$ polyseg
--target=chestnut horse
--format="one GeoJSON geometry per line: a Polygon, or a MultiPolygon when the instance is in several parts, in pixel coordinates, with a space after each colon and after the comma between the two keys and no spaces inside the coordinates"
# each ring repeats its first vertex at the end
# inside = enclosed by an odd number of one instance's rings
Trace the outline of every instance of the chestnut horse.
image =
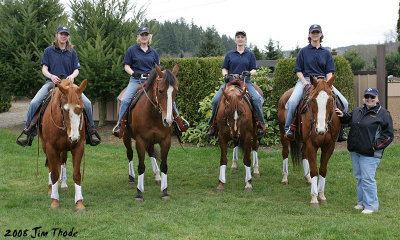
{"type": "MultiPolygon", "coordinates": [[[[251,109],[244,99],[244,96],[247,90],[245,86],[243,90],[244,82],[239,82],[239,79],[236,75],[234,82],[241,84],[243,91],[241,92],[233,85],[227,86],[223,89],[216,117],[216,127],[218,131],[218,139],[221,152],[220,161],[220,168],[219,183],[217,187],[217,193],[222,193],[224,190],[224,185],[226,181],[225,176],[227,161],[227,149],[228,141],[232,139],[234,142],[235,146],[240,145],[243,151],[243,162],[245,166],[246,175],[245,180],[246,184],[245,187],[245,191],[252,191],[251,161],[250,154],[253,145],[257,151],[258,141],[255,130],[255,125],[253,121],[251,109]]],[[[235,151],[234,153],[234,160],[235,158],[235,151]]],[[[237,156],[237,150],[236,152],[236,158],[237,156]]]]}
{"type": "Polygon", "coordinates": [[[172,71],[166,70],[162,71],[156,63],[155,68],[151,71],[145,87],[145,93],[138,101],[136,105],[131,111],[129,123],[126,127],[123,137],[123,141],[127,151],[127,159],[131,162],[133,157],[132,142],[131,138],[134,138],[139,162],[138,169],[138,174],[137,195],[134,199],[139,202],[143,201],[144,181],[145,163],[144,165],[145,155],[146,150],[151,158],[156,158],[154,145],[159,143],[161,152],[161,162],[160,166],[161,172],[161,182],[162,200],[166,200],[170,198],[167,191],[167,158],[171,143],[173,117],[172,113],[175,96],[178,90],[178,81],[176,77],[179,68],[176,64],[172,71]]]}
{"type": "MultiPolygon", "coordinates": [[[[311,181],[311,200],[310,205],[314,207],[319,207],[319,202],[326,205],[327,201],[324,194],[325,188],[325,180],[327,172],[327,168],[328,162],[335,148],[335,141],[338,136],[340,128],[340,121],[335,111],[336,106],[335,99],[332,92],[332,86],[335,79],[335,74],[327,81],[324,79],[316,79],[310,75],[311,88],[307,105],[308,109],[300,114],[301,124],[297,129],[295,140],[290,142],[292,161],[298,164],[300,160],[300,153],[302,154],[303,162],[309,162],[311,181]],[[318,172],[317,163],[317,152],[320,147],[321,149],[320,167],[318,172]],[[319,172],[319,181],[317,185],[318,176],[319,172]]],[[[285,133],[284,128],[286,113],[285,105],[294,89],[290,89],[283,94],[279,101],[278,108],[278,118],[281,136],[281,142],[283,147],[282,152],[282,156],[284,160],[284,170],[285,168],[285,159],[287,167],[288,149],[289,142],[283,137],[285,133]]]]}
{"type": "Polygon", "coordinates": [[[60,165],[65,164],[67,157],[67,151],[71,151],[74,171],[73,176],[75,184],[75,202],[77,211],[83,211],[85,208],[82,202],[83,199],[81,187],[81,180],[80,167],[82,156],[84,152],[85,130],[84,122],[82,114],[84,107],[81,95],[88,83],[84,79],[79,87],[74,84],[68,79],[63,79],[61,84],[57,84],[58,88],[55,89],[51,100],[43,115],[42,122],[42,128],[39,132],[39,136],[42,140],[42,148],[48,160],[49,175],[52,187],[50,196],[52,200],[51,205],[51,209],[58,209],[59,205],[58,182],[60,165]]]}

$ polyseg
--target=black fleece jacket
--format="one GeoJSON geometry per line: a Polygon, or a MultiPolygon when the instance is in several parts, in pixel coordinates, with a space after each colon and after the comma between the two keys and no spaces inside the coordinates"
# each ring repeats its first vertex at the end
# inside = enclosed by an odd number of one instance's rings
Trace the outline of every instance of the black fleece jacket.
{"type": "Polygon", "coordinates": [[[384,149],[392,142],[394,136],[393,131],[393,122],[389,111],[385,110],[378,102],[376,106],[369,109],[364,105],[355,109],[351,113],[347,113],[340,119],[342,124],[348,124],[351,128],[349,134],[347,146],[349,151],[358,153],[362,155],[373,157],[382,158],[384,149]]]}

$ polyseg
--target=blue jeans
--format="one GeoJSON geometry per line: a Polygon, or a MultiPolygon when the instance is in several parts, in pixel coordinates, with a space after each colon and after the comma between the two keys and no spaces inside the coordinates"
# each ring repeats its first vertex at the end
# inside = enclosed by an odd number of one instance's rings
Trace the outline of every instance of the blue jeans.
{"type": "MultiPolygon", "coordinates": [[[[138,79],[131,77],[130,76],[130,80],[123,97],[120,108],[119,113],[119,117],[118,121],[119,123],[122,119],[127,109],[128,108],[133,97],[137,91],[138,87],[142,84],[148,80],[143,78],[142,79],[138,79]]],[[[178,115],[179,115],[175,102],[174,103],[174,109],[178,115]]]]}
{"type": "MultiPolygon", "coordinates": [[[[48,87],[53,83],[50,81],[46,81],[46,82],[42,87],[36,94],[30,103],[27,115],[27,120],[25,125],[26,129],[29,125],[34,115],[48,93],[48,87]]],[[[86,113],[90,122],[91,125],[94,129],[94,124],[92,114],[92,105],[90,100],[82,93],[82,97],[86,113]]],[[[36,129],[35,127],[34,134],[35,136],[36,134],[36,129]]]]}
{"type": "Polygon", "coordinates": [[[376,170],[380,162],[379,158],[365,156],[354,152],[350,152],[351,156],[354,175],[357,181],[357,205],[362,205],[366,209],[374,211],[377,211],[379,207],[379,203],[377,193],[377,187],[375,177],[376,170]]]}
{"type": "MultiPolygon", "coordinates": [[[[252,97],[252,103],[259,116],[262,123],[265,127],[265,121],[263,116],[262,105],[264,101],[264,100],[254,87],[251,81],[251,79],[247,79],[246,82],[247,88],[252,97]]],[[[225,87],[226,83],[223,83],[223,84],[214,97],[212,101],[212,114],[210,119],[209,120],[209,124],[211,124],[212,120],[214,117],[218,103],[222,94],[222,89],[225,87]]]]}
{"type": "MultiPolygon", "coordinates": [[[[299,78],[294,88],[293,92],[288,101],[286,104],[285,108],[287,109],[286,121],[285,126],[285,132],[288,131],[293,118],[294,113],[296,109],[302,98],[304,92],[303,90],[303,86],[302,82],[299,78]]],[[[348,102],[344,96],[334,87],[333,86],[333,91],[340,99],[344,105],[345,108],[343,112],[347,113],[348,107],[348,102]]],[[[311,82],[310,81],[309,77],[304,78],[309,82],[311,82]]]]}

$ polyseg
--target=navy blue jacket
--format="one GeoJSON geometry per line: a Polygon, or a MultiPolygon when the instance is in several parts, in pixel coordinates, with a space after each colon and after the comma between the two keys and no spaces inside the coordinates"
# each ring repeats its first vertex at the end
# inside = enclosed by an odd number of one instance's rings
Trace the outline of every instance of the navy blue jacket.
{"type": "Polygon", "coordinates": [[[392,142],[394,136],[393,129],[393,122],[389,111],[385,110],[378,102],[375,107],[368,109],[364,106],[356,108],[350,113],[346,113],[341,119],[341,123],[348,123],[351,127],[348,139],[347,147],[350,152],[355,152],[365,156],[382,158],[384,149],[392,142]]]}

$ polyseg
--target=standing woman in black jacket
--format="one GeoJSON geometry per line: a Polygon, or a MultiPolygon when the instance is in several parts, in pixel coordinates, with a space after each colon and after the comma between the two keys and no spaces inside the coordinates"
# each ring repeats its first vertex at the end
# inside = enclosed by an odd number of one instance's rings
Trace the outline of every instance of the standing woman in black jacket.
{"type": "Polygon", "coordinates": [[[364,90],[364,105],[353,110],[353,112],[344,114],[338,108],[336,111],[341,120],[341,123],[348,124],[351,128],[349,134],[347,147],[351,155],[354,174],[357,181],[357,193],[358,199],[357,204],[354,208],[358,210],[363,210],[362,213],[369,214],[378,211],[379,205],[377,194],[377,187],[375,177],[375,173],[383,154],[384,150],[392,141],[394,136],[393,131],[393,124],[391,114],[379,104],[378,96],[379,94],[377,88],[370,87],[364,90]]]}

